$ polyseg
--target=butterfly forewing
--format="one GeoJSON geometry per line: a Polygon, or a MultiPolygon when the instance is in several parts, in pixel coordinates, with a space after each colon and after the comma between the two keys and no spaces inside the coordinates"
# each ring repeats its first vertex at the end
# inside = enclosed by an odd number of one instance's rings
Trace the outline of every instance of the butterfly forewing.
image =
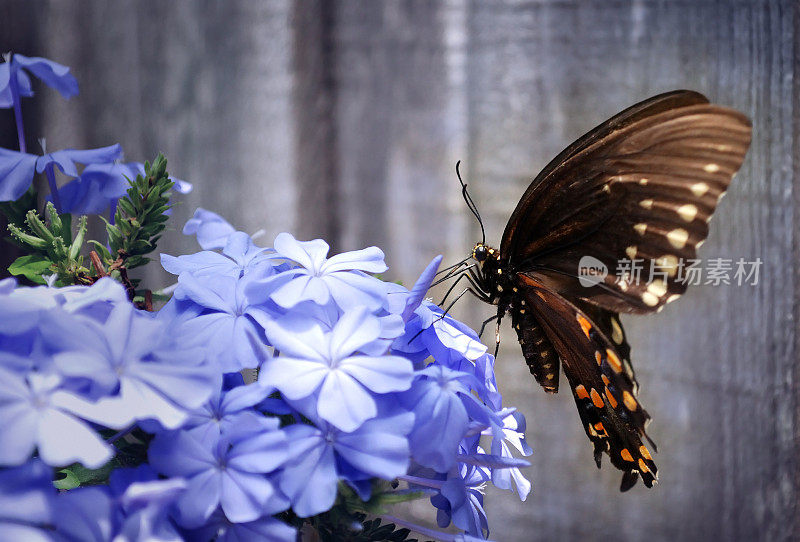
{"type": "Polygon", "coordinates": [[[651,312],[685,292],[680,265],[696,258],[696,247],[708,236],[708,222],[721,196],[741,164],[750,141],[750,126],[746,118],[736,111],[707,104],[697,104],[659,112],[648,117],[640,110],[636,121],[606,132],[602,137],[584,135],[588,143],[537,182],[538,190],[529,191],[527,205],[517,209],[502,242],[511,251],[504,254],[516,270],[537,269],[551,271],[551,281],[563,295],[581,297],[608,309],[620,312],[651,312]],[[603,263],[608,271],[604,283],[587,292],[576,280],[581,261],[587,255],[603,263]]]}

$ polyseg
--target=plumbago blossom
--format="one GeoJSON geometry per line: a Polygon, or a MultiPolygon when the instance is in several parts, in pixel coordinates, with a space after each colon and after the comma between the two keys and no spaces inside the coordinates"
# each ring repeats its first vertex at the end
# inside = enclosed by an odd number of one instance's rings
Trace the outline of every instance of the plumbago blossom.
{"type": "MultiPolygon", "coordinates": [[[[26,216],[31,230],[16,229],[36,252],[22,259],[21,267],[45,259],[39,274],[18,272],[46,286],[23,286],[14,279],[0,280],[0,540],[69,541],[293,541],[318,534],[325,540],[403,540],[412,531],[442,541],[484,540],[490,536],[483,494],[488,483],[526,498],[531,486],[520,470],[526,466],[525,417],[504,404],[494,373],[494,359],[473,331],[425,298],[442,258],[434,258],[410,289],[375,276],[388,270],[382,250],[374,247],[331,255],[325,240],[301,241],[281,232],[267,248],[214,213],[199,208],[182,231],[195,236],[202,250],[190,255],[160,255],[162,268],[175,276],[175,284],[155,294],[140,288],[123,272],[127,248],[82,267],[82,234],[64,230],[73,221],[66,212],[107,213],[127,221],[116,233],[115,246],[149,248],[158,239],[139,235],[151,222],[162,225],[170,208],[165,194],[156,207],[135,207],[146,198],[128,179],[142,172],[139,163],[120,163],[118,145],[92,151],[62,151],[38,156],[27,153],[19,122],[20,151],[0,149],[0,200],[22,199],[0,206],[11,220],[26,216]],[[431,516],[446,533],[388,515],[390,504],[420,498],[431,501],[431,516]],[[49,199],[63,212],[50,211],[49,223],[29,219],[37,198],[30,185],[35,172],[45,172],[51,182],[49,199]],[[75,179],[59,189],[54,180],[55,168],[75,179]],[[382,517],[365,523],[366,513],[382,517]]],[[[13,107],[19,121],[20,97],[31,95],[29,72],[68,97],[78,92],[68,69],[50,61],[16,55],[0,65],[0,107],[13,107]]],[[[167,181],[163,162],[161,172],[144,174],[167,181]]]]}

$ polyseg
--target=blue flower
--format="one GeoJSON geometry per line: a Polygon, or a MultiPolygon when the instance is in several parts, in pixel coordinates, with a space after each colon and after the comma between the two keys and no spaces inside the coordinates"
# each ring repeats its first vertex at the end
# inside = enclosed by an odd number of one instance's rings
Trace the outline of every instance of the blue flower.
{"type": "Polygon", "coordinates": [[[135,468],[125,468],[113,470],[108,484],[112,494],[115,498],[113,516],[113,522],[117,535],[113,540],[126,541],[171,542],[181,540],[176,527],[169,516],[170,506],[186,491],[186,481],[180,478],[161,480],[148,464],[135,468]]]}
{"type": "Polygon", "coordinates": [[[198,407],[204,403],[218,384],[219,376],[206,362],[203,350],[176,343],[170,329],[154,318],[135,309],[129,302],[115,305],[104,322],[100,323],[79,315],[69,316],[54,310],[47,315],[46,325],[42,325],[42,332],[48,343],[64,350],[54,355],[54,361],[60,372],[68,377],[86,379],[89,383],[92,396],[98,399],[92,406],[81,407],[79,411],[82,416],[90,416],[107,427],[122,428],[137,420],[154,419],[166,428],[175,428],[184,423],[188,416],[187,411],[198,407]]]}
{"type": "Polygon", "coordinates": [[[122,150],[119,144],[111,146],[87,150],[66,149],[46,154],[42,156],[0,148],[0,201],[12,201],[20,198],[30,186],[35,174],[56,167],[67,176],[74,177],[78,176],[77,164],[94,164],[111,162],[121,157],[122,150]]]}
{"type": "Polygon", "coordinates": [[[219,215],[199,207],[195,212],[192,218],[188,220],[183,229],[183,235],[196,235],[198,243],[205,250],[209,250],[222,248],[226,245],[228,237],[237,230],[232,226],[219,215]]]}
{"type": "MultiPolygon", "coordinates": [[[[31,372],[24,376],[0,367],[0,465],[20,465],[27,461],[36,448],[41,459],[50,466],[65,466],[77,461],[90,468],[99,468],[113,456],[113,449],[85,422],[75,415],[75,411],[86,405],[77,397],[61,387],[62,381],[59,375],[31,372]]],[[[98,421],[97,417],[92,417],[84,413],[82,417],[98,421]]]]}
{"type": "Polygon", "coordinates": [[[51,540],[47,526],[52,523],[52,502],[55,497],[56,492],[52,484],[52,470],[36,459],[15,468],[0,470],[0,540],[16,541],[43,542],[51,540]]]}
{"type": "Polygon", "coordinates": [[[294,460],[285,466],[280,477],[280,489],[291,499],[293,511],[300,517],[309,517],[330,509],[336,498],[339,477],[348,477],[354,480],[364,479],[364,475],[389,480],[406,473],[409,463],[409,450],[406,436],[414,422],[411,413],[393,410],[380,417],[367,421],[354,431],[347,433],[323,422],[316,423],[316,427],[307,425],[292,425],[285,428],[294,460]]]}
{"type": "Polygon", "coordinates": [[[413,457],[420,464],[440,472],[448,472],[455,464],[459,445],[468,431],[473,420],[486,425],[490,424],[490,414],[484,404],[470,393],[470,388],[475,386],[475,379],[471,374],[455,371],[436,364],[417,372],[417,377],[412,387],[400,395],[401,404],[416,414],[416,422],[410,438],[413,457]]]}
{"type": "MultiPolygon", "coordinates": [[[[184,428],[196,436],[202,441],[217,440],[221,437],[235,438],[242,433],[249,434],[255,433],[262,429],[269,429],[273,421],[251,407],[262,403],[270,394],[273,389],[257,383],[246,385],[240,385],[214,394],[206,404],[192,412],[184,428]]],[[[233,373],[229,376],[242,380],[240,373],[233,373]]]]}
{"type": "Polygon", "coordinates": [[[218,542],[245,542],[249,541],[270,542],[296,542],[298,530],[270,516],[264,516],[254,521],[245,523],[234,523],[227,519],[222,512],[215,512],[202,528],[185,532],[185,541],[190,542],[207,542],[211,540],[218,542]]]}
{"type": "MultiPolygon", "coordinates": [[[[332,298],[343,311],[358,306],[366,306],[372,311],[376,310],[384,304],[387,291],[386,283],[365,273],[381,273],[387,269],[382,251],[376,247],[338,254],[326,259],[329,248],[328,244],[319,239],[306,242],[297,241],[291,234],[281,233],[275,238],[274,247],[277,255],[299,265],[267,280],[276,284],[271,285],[270,298],[280,306],[288,309],[304,301],[312,301],[319,305],[326,305],[332,298]]],[[[254,295],[257,295],[257,285],[253,285],[254,295]]]]}
{"type": "Polygon", "coordinates": [[[177,275],[184,273],[190,273],[196,277],[215,276],[227,276],[235,278],[239,278],[250,271],[258,271],[265,275],[272,274],[271,250],[257,247],[246,233],[240,232],[234,232],[226,237],[226,241],[222,254],[208,250],[189,255],[184,255],[176,257],[161,253],[161,265],[170,273],[177,275]]]}
{"type": "Polygon", "coordinates": [[[54,519],[57,540],[89,542],[105,542],[112,540],[114,528],[112,521],[113,501],[107,487],[81,487],[60,494],[54,504],[54,519]]]}
{"type": "Polygon", "coordinates": [[[10,60],[6,57],[6,62],[0,65],[0,108],[8,108],[14,105],[11,88],[11,76],[14,75],[18,84],[19,96],[29,97],[33,95],[30,78],[26,72],[31,73],[52,88],[58,91],[63,97],[68,99],[78,94],[78,84],[75,78],[69,72],[69,68],[53,61],[39,57],[29,57],[19,54],[14,54],[10,60]]]}
{"type": "Polygon", "coordinates": [[[486,513],[483,507],[483,497],[486,484],[490,478],[488,470],[480,467],[462,464],[459,468],[450,472],[441,487],[439,494],[431,498],[431,503],[438,508],[437,522],[440,527],[445,527],[452,523],[465,531],[470,535],[484,538],[484,532],[488,535],[488,522],[486,513]]]}
{"type": "MultiPolygon", "coordinates": [[[[496,414],[498,418],[502,420],[502,426],[494,425],[483,433],[492,435],[491,454],[505,458],[513,458],[511,446],[524,456],[530,456],[533,452],[525,439],[526,420],[524,416],[513,409],[506,409],[496,414]]],[[[492,469],[492,483],[498,488],[512,490],[512,481],[519,497],[523,502],[531,491],[531,484],[523,475],[518,467],[498,469],[492,469]]]]}
{"type": "Polygon", "coordinates": [[[266,357],[266,347],[261,337],[261,328],[252,317],[250,307],[244,291],[249,281],[223,275],[215,276],[195,276],[190,273],[182,273],[179,278],[179,286],[174,296],[180,300],[190,300],[204,310],[194,318],[182,322],[174,331],[181,338],[184,345],[205,348],[209,359],[224,372],[233,372],[248,368],[256,368],[266,357]]]}
{"type": "Polygon", "coordinates": [[[405,390],[411,386],[413,369],[409,360],[399,356],[357,355],[381,336],[381,322],[363,306],[344,313],[330,332],[325,332],[321,326],[298,319],[282,318],[280,324],[272,321],[261,321],[269,340],[281,353],[262,365],[259,380],[278,389],[291,402],[315,395],[318,416],[345,431],[352,431],[377,414],[377,406],[373,395],[405,390]]]}
{"type": "MultiPolygon", "coordinates": [[[[62,204],[62,211],[75,214],[100,214],[106,212],[111,205],[112,212],[118,199],[125,195],[130,186],[130,181],[136,180],[137,175],[145,175],[144,163],[138,162],[121,163],[117,162],[91,164],[84,168],[79,177],[59,188],[59,192],[62,204]]],[[[179,179],[170,178],[175,184],[173,189],[178,192],[184,194],[191,191],[193,185],[179,179]]]]}
{"type": "Polygon", "coordinates": [[[168,476],[184,477],[187,481],[187,491],[176,502],[179,523],[188,528],[197,528],[207,521],[219,505],[229,521],[237,523],[251,522],[266,514],[276,513],[282,509],[280,505],[287,505],[266,475],[279,468],[289,456],[286,434],[278,429],[279,421],[273,418],[271,430],[256,433],[247,438],[231,441],[225,438],[202,441],[187,431],[166,432],[158,434],[152,442],[149,449],[150,464],[159,472],[168,476]]]}

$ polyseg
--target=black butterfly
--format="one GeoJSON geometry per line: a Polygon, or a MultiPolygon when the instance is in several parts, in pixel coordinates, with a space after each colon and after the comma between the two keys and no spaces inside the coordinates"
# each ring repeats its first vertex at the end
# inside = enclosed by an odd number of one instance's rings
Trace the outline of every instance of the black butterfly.
{"type": "MultiPolygon", "coordinates": [[[[460,273],[472,284],[468,290],[486,302],[497,305],[497,322],[509,311],[528,367],[547,392],[557,393],[560,365],[568,379],[585,430],[594,447],[595,460],[599,468],[602,452],[608,453],[614,466],[623,471],[622,492],[632,487],[640,475],[648,488],[657,480],[657,469],[641,438],[648,438],[644,429],[651,418],[636,399],[638,386],[630,360],[630,352],[618,313],[653,313],[680,296],[687,287],[679,278],[680,262],[695,258],[697,248],[708,235],[708,220],[743,160],[751,139],[750,121],[741,113],[712,104],[700,93],[683,90],[662,94],[628,108],[577,140],[547,165],[526,190],[505,228],[499,251],[486,245],[485,238],[474,247],[471,256],[477,263],[460,273]],[[578,269],[584,255],[608,269],[608,276],[587,287],[580,284],[578,269]],[[640,259],[645,272],[656,270],[661,277],[651,282],[628,280],[619,262],[640,259]]],[[[462,181],[464,198],[480,223],[480,216],[462,181]]]]}

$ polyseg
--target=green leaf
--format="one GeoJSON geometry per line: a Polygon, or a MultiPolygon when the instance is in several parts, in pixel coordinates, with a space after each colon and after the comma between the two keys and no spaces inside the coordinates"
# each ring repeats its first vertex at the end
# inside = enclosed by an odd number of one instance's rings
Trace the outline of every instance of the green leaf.
{"type": "Polygon", "coordinates": [[[18,258],[9,266],[8,270],[12,275],[19,276],[24,276],[33,282],[40,284],[45,284],[45,280],[41,276],[50,269],[53,264],[49,259],[41,255],[26,255],[18,258]]]}
{"type": "Polygon", "coordinates": [[[78,463],[76,463],[58,471],[58,473],[63,475],[64,477],[54,482],[57,488],[62,489],[72,489],[80,486],[99,485],[107,483],[110,473],[120,465],[115,459],[113,459],[98,469],[89,469],[78,463]],[[70,487],[59,487],[59,484],[72,486],[70,487]]]}
{"type": "Polygon", "coordinates": [[[77,476],[71,471],[67,468],[68,469],[62,469],[57,472],[61,477],[55,480],[54,480],[53,484],[57,489],[62,490],[68,490],[80,487],[80,482],[77,476]]]}

